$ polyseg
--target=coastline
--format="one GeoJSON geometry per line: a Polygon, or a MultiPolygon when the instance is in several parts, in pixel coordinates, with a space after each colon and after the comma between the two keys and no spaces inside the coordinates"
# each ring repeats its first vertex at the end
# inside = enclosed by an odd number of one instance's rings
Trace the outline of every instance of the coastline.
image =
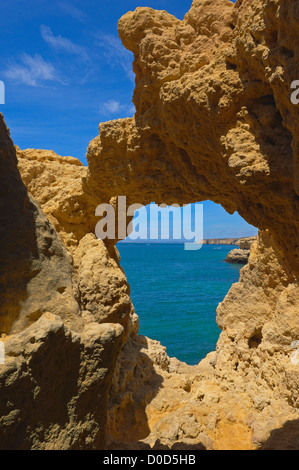
{"type": "MultiPolygon", "coordinates": [[[[202,242],[203,245],[226,245],[239,246],[240,242],[246,240],[257,239],[257,236],[247,236],[249,237],[244,237],[216,238],[212,238],[204,239],[202,242]]],[[[189,241],[187,240],[132,240],[126,239],[118,242],[118,244],[183,244],[189,241]]]]}

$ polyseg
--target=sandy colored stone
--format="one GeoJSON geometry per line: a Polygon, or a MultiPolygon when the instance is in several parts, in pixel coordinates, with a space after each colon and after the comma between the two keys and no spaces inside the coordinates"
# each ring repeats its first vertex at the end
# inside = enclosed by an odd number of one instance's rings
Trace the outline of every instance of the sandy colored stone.
{"type": "MultiPolygon", "coordinates": [[[[119,265],[119,254],[114,248],[114,255],[91,235],[86,235],[79,246],[80,262],[76,261],[37,202],[28,193],[17,168],[16,152],[1,114],[0,119],[0,143],[1,191],[0,204],[1,234],[0,258],[1,276],[0,338],[4,346],[5,364],[0,366],[0,387],[1,391],[0,418],[0,449],[33,449],[56,450],[105,448],[105,432],[109,389],[118,354],[128,334],[133,333],[138,323],[130,300],[128,283],[119,265]]],[[[72,159],[66,159],[67,170],[61,171],[60,157],[51,152],[36,152],[36,159],[30,150],[24,179],[38,197],[55,224],[59,220],[52,216],[58,207],[63,207],[64,196],[70,193],[65,187],[60,196],[55,184],[60,175],[67,179],[67,171],[71,181],[80,180],[75,170],[85,168],[72,159]],[[41,168],[40,163],[45,161],[48,166],[41,168]],[[32,161],[37,163],[37,172],[32,161]]],[[[74,254],[74,246],[67,237],[63,238],[74,254]]]]}
{"type": "Polygon", "coordinates": [[[39,202],[42,206],[44,212],[63,239],[68,248],[71,250],[85,234],[94,230],[96,220],[94,214],[97,204],[82,192],[82,182],[87,173],[87,169],[79,160],[72,157],[61,157],[52,151],[28,149],[21,150],[16,146],[16,152],[18,160],[18,168],[22,176],[23,181],[29,191],[39,202]]]}
{"type": "Polygon", "coordinates": [[[194,449],[199,445],[203,448],[221,450],[250,450],[269,447],[280,448],[278,436],[282,439],[282,448],[296,448],[298,413],[298,367],[292,360],[294,352],[294,340],[298,335],[298,285],[282,271],[271,246],[271,237],[264,231],[252,247],[248,265],[241,270],[240,281],[233,285],[225,299],[218,307],[217,322],[222,331],[215,352],[210,354],[196,366],[189,366],[167,356],[165,349],[159,343],[139,337],[127,343],[121,354],[112,383],[107,427],[108,431],[108,447],[113,448],[170,448],[179,443],[194,449]],[[131,433],[124,433],[129,418],[131,433]],[[294,432],[291,436],[283,435],[290,429],[294,432]],[[204,442],[202,433],[209,437],[204,442]]]}
{"type": "Polygon", "coordinates": [[[292,104],[290,98],[290,86],[296,74],[297,64],[294,45],[295,29],[284,27],[292,15],[292,2],[267,1],[239,2],[196,0],[182,22],[167,13],[146,8],[140,8],[125,15],[119,22],[119,33],[125,47],[134,53],[134,71],[136,75],[136,86],[133,99],[137,112],[133,119],[122,119],[101,124],[98,137],[90,144],[87,154],[89,166],[84,189],[95,196],[106,193],[109,199],[117,194],[128,195],[131,201],[143,203],[158,202],[183,204],[208,199],[221,204],[230,213],[237,211],[250,224],[271,231],[277,254],[282,262],[295,273],[299,273],[298,230],[298,179],[296,153],[297,125],[299,108],[292,104]],[[286,48],[290,53],[286,60],[286,48]]]}
{"type": "Polygon", "coordinates": [[[0,119],[0,136],[1,180],[2,188],[0,212],[1,224],[1,244],[0,259],[1,271],[0,275],[1,295],[0,320],[0,333],[7,334],[19,332],[36,321],[46,312],[50,312],[63,318],[67,325],[71,325],[75,328],[80,328],[79,307],[73,294],[72,273],[72,258],[60,241],[53,226],[44,215],[38,203],[29,196],[17,168],[16,152],[1,114],[0,119]]]}
{"type": "Polygon", "coordinates": [[[235,249],[231,251],[230,251],[227,256],[225,260],[225,261],[229,263],[246,264],[248,261],[250,250],[239,249],[235,249]]]}
{"type": "Polygon", "coordinates": [[[5,366],[0,366],[0,384],[2,397],[0,407],[0,449],[5,450],[9,449],[68,450],[104,448],[105,434],[105,409],[115,354],[123,333],[123,328],[116,324],[88,324],[79,335],[65,327],[60,318],[51,314],[45,314],[36,322],[22,332],[5,339],[6,362],[5,366]],[[93,403],[92,410],[89,403],[93,403]]]}
{"type": "Polygon", "coordinates": [[[117,248],[111,248],[110,253],[102,241],[97,240],[94,235],[88,234],[80,241],[79,245],[74,254],[75,280],[82,310],[82,314],[85,321],[91,321],[101,323],[110,322],[119,323],[127,327],[130,316],[134,315],[134,311],[130,297],[130,289],[125,274],[119,267],[120,257],[117,248]]]}
{"type": "Polygon", "coordinates": [[[239,239],[236,244],[238,245],[241,250],[250,250],[251,247],[256,240],[258,238],[255,236],[251,237],[248,237],[239,239]]]}

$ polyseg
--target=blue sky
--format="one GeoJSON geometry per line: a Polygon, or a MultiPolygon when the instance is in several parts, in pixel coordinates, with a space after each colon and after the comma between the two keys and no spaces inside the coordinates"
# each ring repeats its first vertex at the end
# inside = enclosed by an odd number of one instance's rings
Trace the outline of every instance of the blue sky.
{"type": "Polygon", "coordinates": [[[4,80],[6,87],[6,104],[3,112],[15,143],[22,148],[49,148],[61,155],[71,155],[85,161],[85,154],[89,141],[98,134],[98,123],[120,117],[126,117],[134,115],[134,108],[131,100],[134,87],[134,76],[132,70],[132,54],[123,47],[118,37],[117,28],[118,19],[129,10],[133,10],[138,6],[148,6],[159,9],[166,9],[182,19],[190,7],[191,0],[87,0],[1,0],[0,30],[1,44],[0,80],[4,80]]]}
{"type": "MultiPolygon", "coordinates": [[[[126,12],[140,6],[147,6],[157,9],[164,9],[182,19],[191,6],[192,0],[116,0],[112,1],[94,0],[25,0],[1,0],[0,32],[1,41],[0,79],[5,83],[6,99],[5,105],[0,105],[15,144],[22,148],[38,148],[51,149],[61,155],[71,155],[78,158],[86,164],[85,154],[89,141],[98,134],[98,123],[112,119],[132,116],[135,112],[131,100],[134,87],[134,76],[132,70],[132,54],[122,46],[117,33],[117,21],[126,12]]],[[[244,235],[257,233],[237,215],[228,216],[222,208],[206,201],[204,209],[206,230],[205,237],[244,235]]]]}

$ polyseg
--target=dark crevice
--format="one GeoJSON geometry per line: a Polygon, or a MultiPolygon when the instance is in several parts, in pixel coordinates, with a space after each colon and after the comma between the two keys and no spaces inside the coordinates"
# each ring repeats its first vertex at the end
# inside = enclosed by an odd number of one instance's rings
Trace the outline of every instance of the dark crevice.
{"type": "Polygon", "coordinates": [[[237,70],[237,65],[227,60],[226,61],[226,68],[229,70],[237,70]]]}
{"type": "Polygon", "coordinates": [[[276,104],[275,98],[270,88],[268,92],[256,98],[248,105],[251,117],[253,118],[252,127],[256,140],[259,145],[264,158],[268,165],[272,176],[275,178],[279,175],[283,174],[287,178],[292,178],[293,164],[292,133],[285,127],[283,117],[276,104]]]}
{"type": "Polygon", "coordinates": [[[293,51],[288,49],[284,47],[281,47],[280,50],[281,53],[286,59],[287,60],[294,58],[294,53],[293,51]]]}
{"type": "Polygon", "coordinates": [[[258,348],[261,343],[263,338],[261,328],[256,330],[255,330],[254,334],[251,336],[248,342],[248,345],[250,349],[254,349],[258,348]]]}
{"type": "Polygon", "coordinates": [[[260,44],[260,41],[252,34],[254,33],[250,33],[251,36],[255,44],[258,45],[260,44]]]}

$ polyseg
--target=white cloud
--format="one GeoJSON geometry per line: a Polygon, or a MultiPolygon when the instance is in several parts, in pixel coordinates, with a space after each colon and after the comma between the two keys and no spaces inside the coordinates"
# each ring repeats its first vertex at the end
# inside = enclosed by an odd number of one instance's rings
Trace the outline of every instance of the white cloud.
{"type": "Polygon", "coordinates": [[[129,51],[122,45],[121,40],[117,37],[110,34],[104,35],[98,35],[96,43],[99,46],[103,49],[103,54],[111,65],[119,65],[123,70],[129,79],[134,82],[135,78],[132,68],[133,54],[129,51]]]}
{"type": "Polygon", "coordinates": [[[111,99],[104,103],[101,111],[105,113],[105,114],[109,114],[114,115],[120,113],[125,113],[129,116],[132,116],[135,112],[135,107],[132,105],[129,106],[121,104],[119,101],[111,99]]]}
{"type": "Polygon", "coordinates": [[[103,105],[103,109],[109,113],[114,114],[121,111],[122,107],[119,101],[113,100],[109,100],[103,105]]]}
{"type": "Polygon", "coordinates": [[[85,13],[78,8],[74,6],[69,3],[65,2],[66,3],[59,3],[59,6],[61,9],[63,11],[68,15],[79,21],[83,22],[86,20],[87,16],[85,13]]]}
{"type": "Polygon", "coordinates": [[[49,62],[47,62],[38,54],[31,56],[25,53],[24,53],[21,59],[21,63],[14,62],[10,64],[10,65],[4,72],[5,77],[12,80],[31,86],[42,86],[44,82],[55,81],[63,83],[57,74],[55,69],[53,65],[49,62]]]}
{"type": "Polygon", "coordinates": [[[42,37],[47,44],[52,48],[60,52],[72,55],[76,55],[80,57],[85,61],[89,61],[89,58],[84,47],[78,45],[74,43],[69,39],[61,36],[54,36],[52,29],[47,26],[41,25],[40,29],[42,37]]]}

